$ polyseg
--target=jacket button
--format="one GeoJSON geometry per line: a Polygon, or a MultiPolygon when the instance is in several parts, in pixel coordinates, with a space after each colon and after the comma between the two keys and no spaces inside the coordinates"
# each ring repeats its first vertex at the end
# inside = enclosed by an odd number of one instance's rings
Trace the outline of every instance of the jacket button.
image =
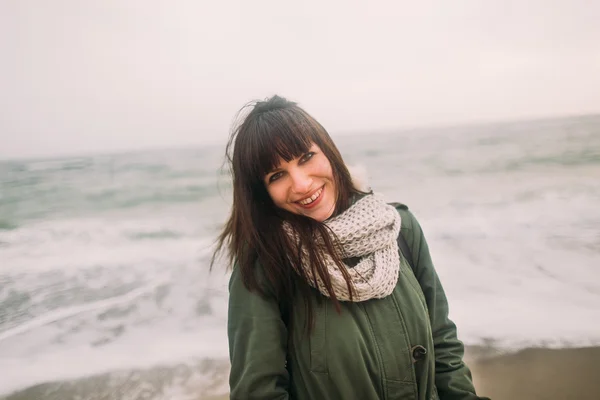
{"type": "Polygon", "coordinates": [[[421,360],[424,359],[427,352],[426,348],[421,345],[415,345],[411,350],[412,354],[413,362],[416,362],[421,360]]]}

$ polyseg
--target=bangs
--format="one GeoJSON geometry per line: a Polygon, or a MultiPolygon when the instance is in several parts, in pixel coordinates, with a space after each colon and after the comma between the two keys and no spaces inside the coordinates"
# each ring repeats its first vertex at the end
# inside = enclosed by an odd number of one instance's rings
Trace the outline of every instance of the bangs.
{"type": "Polygon", "coordinates": [[[298,113],[293,110],[278,109],[268,112],[262,113],[246,128],[246,132],[239,132],[240,137],[236,147],[242,146],[241,150],[242,158],[242,170],[251,175],[254,182],[263,180],[264,176],[277,167],[282,159],[288,162],[307,153],[313,143],[318,142],[317,137],[319,136],[318,127],[304,115],[298,113]]]}

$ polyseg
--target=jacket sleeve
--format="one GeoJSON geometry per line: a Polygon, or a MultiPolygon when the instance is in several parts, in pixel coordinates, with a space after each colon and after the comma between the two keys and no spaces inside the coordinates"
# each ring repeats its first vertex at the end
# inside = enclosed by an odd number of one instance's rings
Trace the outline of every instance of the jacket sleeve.
{"type": "Polygon", "coordinates": [[[402,219],[402,232],[411,250],[417,278],[424,293],[428,308],[433,334],[435,361],[435,384],[441,400],[464,400],[487,399],[476,395],[470,371],[463,361],[464,349],[463,343],[458,340],[456,326],[448,317],[449,307],[443,288],[434,267],[425,237],[419,224],[413,214],[404,207],[399,209],[402,219]]]}
{"type": "Polygon", "coordinates": [[[230,396],[231,400],[246,399],[289,399],[287,390],[289,378],[286,366],[287,332],[286,326],[282,320],[278,304],[275,300],[266,298],[256,292],[251,292],[245,287],[238,269],[234,267],[229,286],[228,327],[229,350],[231,366],[230,377],[230,396]]]}

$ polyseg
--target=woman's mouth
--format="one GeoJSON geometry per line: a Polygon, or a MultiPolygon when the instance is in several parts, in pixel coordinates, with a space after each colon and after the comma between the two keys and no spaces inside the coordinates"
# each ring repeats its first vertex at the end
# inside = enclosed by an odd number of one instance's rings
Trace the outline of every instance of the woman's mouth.
{"type": "Polygon", "coordinates": [[[295,202],[305,208],[309,208],[313,207],[319,202],[322,197],[322,193],[324,189],[324,187],[319,188],[314,194],[307,198],[295,202]]]}

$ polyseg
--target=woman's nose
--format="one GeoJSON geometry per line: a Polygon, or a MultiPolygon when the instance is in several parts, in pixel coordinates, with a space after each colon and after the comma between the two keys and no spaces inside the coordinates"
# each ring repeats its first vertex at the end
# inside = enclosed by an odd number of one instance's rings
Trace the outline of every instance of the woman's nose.
{"type": "Polygon", "coordinates": [[[311,189],[312,183],[312,178],[307,174],[300,170],[298,170],[291,173],[292,181],[292,188],[291,188],[294,193],[301,194],[307,193],[311,189]]]}

